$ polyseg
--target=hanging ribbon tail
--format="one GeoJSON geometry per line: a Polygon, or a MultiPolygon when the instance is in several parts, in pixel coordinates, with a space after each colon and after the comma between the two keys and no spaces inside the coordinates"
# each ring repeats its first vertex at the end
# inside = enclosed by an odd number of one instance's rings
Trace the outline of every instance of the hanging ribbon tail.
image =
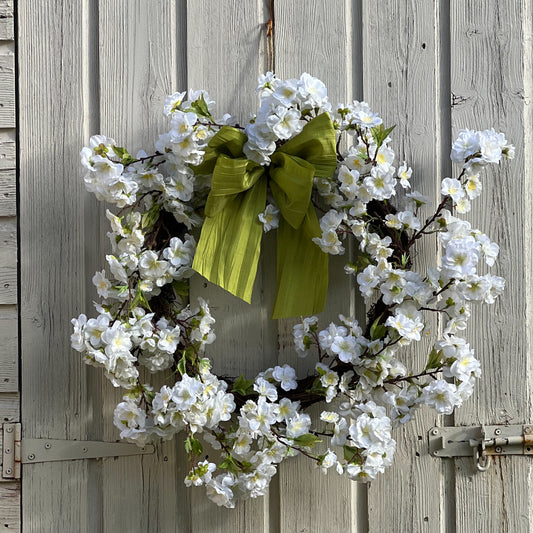
{"type": "Polygon", "coordinates": [[[193,261],[192,268],[211,282],[216,284],[249,303],[252,298],[252,291],[257,270],[263,227],[257,216],[265,209],[266,195],[266,180],[262,180],[250,190],[238,195],[226,203],[225,207],[212,217],[206,217],[193,261]]]}
{"type": "Polygon", "coordinates": [[[322,312],[325,306],[328,284],[328,256],[311,239],[315,237],[320,237],[321,232],[318,220],[313,205],[310,204],[301,227],[296,230],[282,218],[278,230],[277,261],[277,291],[273,314],[273,319],[312,315],[322,312]]]}
{"type": "Polygon", "coordinates": [[[336,157],[335,134],[329,115],[325,113],[313,119],[304,127],[301,133],[286,143],[271,157],[272,165],[270,169],[271,189],[282,216],[278,230],[277,265],[277,289],[273,318],[283,318],[316,314],[324,310],[326,300],[328,283],[328,256],[311,240],[316,237],[320,238],[321,230],[311,198],[314,177],[332,176],[335,171],[337,162],[336,157]]]}
{"type": "Polygon", "coordinates": [[[210,281],[249,303],[251,299],[254,281],[256,276],[263,230],[258,215],[265,209],[266,199],[267,180],[262,178],[265,173],[262,167],[244,158],[233,159],[225,155],[218,156],[213,172],[212,187],[206,205],[205,212],[206,216],[194,258],[192,268],[210,281]]]}

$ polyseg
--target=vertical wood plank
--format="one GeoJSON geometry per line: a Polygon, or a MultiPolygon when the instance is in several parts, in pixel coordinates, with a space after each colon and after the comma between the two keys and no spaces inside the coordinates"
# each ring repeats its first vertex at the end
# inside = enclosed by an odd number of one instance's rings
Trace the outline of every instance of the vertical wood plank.
{"type": "Polygon", "coordinates": [[[16,178],[14,169],[10,170],[0,171],[0,216],[5,217],[12,217],[16,215],[16,178]]]}
{"type": "Polygon", "coordinates": [[[0,52],[0,128],[15,128],[15,75],[14,54],[9,48],[7,52],[2,48],[0,52]]]}
{"type": "MultiPolygon", "coordinates": [[[[360,45],[358,37],[360,32],[359,10],[356,3],[337,0],[326,3],[298,1],[275,3],[275,62],[277,75],[282,78],[299,78],[304,71],[323,80],[328,89],[328,96],[332,104],[360,98],[361,67],[354,58],[360,45]]],[[[281,464],[279,478],[279,502],[280,532],[357,531],[357,506],[362,494],[361,487],[333,473],[323,476],[310,460],[304,457],[298,457],[281,464]]],[[[351,279],[344,274],[343,266],[348,261],[347,257],[329,257],[329,283],[326,310],[319,316],[321,328],[325,328],[330,321],[338,321],[338,313],[350,316],[357,312],[359,320],[364,317],[364,305],[354,293],[351,279]],[[358,303],[357,308],[353,306],[354,296],[358,303]]],[[[316,361],[298,359],[293,347],[292,332],[294,320],[280,321],[279,343],[280,347],[279,362],[294,365],[299,375],[304,375],[313,368],[316,361]]],[[[320,404],[311,411],[316,421],[325,404],[320,404]]]]}
{"type": "MultiPolygon", "coordinates": [[[[194,0],[187,3],[187,34],[188,84],[190,88],[206,90],[217,103],[217,114],[231,113],[243,123],[257,110],[259,102],[254,92],[258,75],[263,68],[263,60],[259,54],[263,52],[264,24],[268,18],[260,1],[241,2],[237,0],[205,1],[194,0]]],[[[276,323],[270,319],[273,305],[275,266],[274,241],[265,238],[251,306],[207,282],[199,276],[192,277],[191,298],[200,295],[209,301],[217,322],[215,326],[217,340],[207,352],[214,364],[215,371],[232,376],[242,374],[251,379],[260,371],[276,364],[276,323]]],[[[203,488],[191,492],[191,524],[193,532],[238,531],[266,531],[269,526],[268,498],[260,498],[238,503],[235,510],[218,508],[208,501],[203,488]]]]}
{"type": "Polygon", "coordinates": [[[0,421],[3,425],[3,423],[11,423],[20,421],[20,396],[18,392],[12,393],[0,393],[0,421]]]}
{"type": "MultiPolygon", "coordinates": [[[[18,353],[18,315],[16,306],[0,306],[0,339],[2,343],[2,347],[0,351],[0,392],[17,392],[19,389],[18,370],[19,366],[18,353]]],[[[0,406],[0,415],[3,413],[1,405],[0,406]]]]}
{"type": "MultiPolygon", "coordinates": [[[[159,134],[169,130],[163,111],[165,97],[177,90],[176,82],[185,82],[184,48],[185,39],[184,1],[164,0],[155,4],[139,0],[135,2],[124,0],[116,2],[99,1],[99,41],[100,131],[116,140],[120,146],[127,146],[133,155],[141,148],[150,153],[159,134]]],[[[187,493],[183,481],[186,473],[177,440],[159,444],[155,455],[124,458],[105,461],[101,472],[103,485],[102,502],[102,521],[107,531],[157,532],[162,531],[188,531],[187,493]]],[[[112,423],[114,406],[121,400],[123,391],[115,389],[103,378],[98,393],[102,395],[104,407],[104,423],[103,434],[105,441],[118,439],[118,432],[112,423]]],[[[108,242],[100,244],[95,251],[102,266],[108,242]]]]}
{"type": "MultiPolygon", "coordinates": [[[[0,217],[0,304],[4,305],[9,304],[17,304],[17,236],[16,219],[0,217]]],[[[15,314],[15,325],[17,319],[15,314]]],[[[16,330],[11,333],[15,334],[16,330]]],[[[14,359],[18,359],[18,355],[14,359]]]]}
{"type": "MultiPolygon", "coordinates": [[[[413,169],[412,188],[437,201],[440,188],[440,175],[444,171],[441,150],[441,132],[445,118],[440,109],[443,86],[440,71],[448,66],[440,64],[445,55],[440,48],[439,35],[442,30],[439,17],[439,1],[422,2],[392,0],[380,3],[377,17],[375,3],[363,1],[363,26],[364,98],[375,112],[379,112],[387,126],[397,125],[392,135],[398,166],[405,159],[413,169]]],[[[427,454],[426,431],[437,422],[435,414],[423,409],[416,413],[416,419],[393,433],[398,443],[393,466],[371,484],[368,497],[369,531],[376,532],[391,529],[401,532],[421,531],[436,532],[444,529],[443,466],[427,454]]],[[[428,339],[406,352],[399,352],[398,357],[414,370],[424,368],[431,344],[439,333],[436,320],[431,319],[428,339]]],[[[436,240],[416,246],[415,268],[424,273],[428,266],[437,266],[437,253],[436,240]]]]}
{"type": "Polygon", "coordinates": [[[0,500],[2,504],[0,507],[0,526],[5,533],[17,533],[21,531],[20,512],[20,482],[10,482],[8,483],[0,483],[0,500]]]}
{"type": "MultiPolygon", "coordinates": [[[[485,370],[472,397],[455,415],[455,425],[502,424],[530,423],[532,414],[530,358],[531,324],[531,283],[532,173],[531,169],[532,151],[530,130],[532,122],[531,6],[528,1],[507,1],[482,8],[463,2],[451,2],[451,60],[452,122],[454,135],[460,128],[481,129],[493,128],[505,132],[508,139],[516,145],[516,159],[492,169],[483,177],[483,209],[474,209],[471,218],[473,226],[482,230],[500,245],[500,256],[494,271],[507,279],[506,290],[494,306],[474,310],[468,334],[485,370]]],[[[497,458],[492,467],[481,475],[475,472],[471,461],[458,459],[456,471],[456,531],[531,531],[533,526],[528,518],[532,511],[529,486],[532,467],[530,462],[519,458],[497,458]]]]}
{"type": "MultiPolygon", "coordinates": [[[[84,290],[83,241],[83,212],[79,208],[83,190],[82,180],[75,178],[79,175],[78,154],[84,139],[84,116],[83,35],[79,28],[86,18],[85,3],[53,1],[40,3],[23,0],[18,3],[20,128],[24,133],[20,140],[21,301],[22,355],[22,405],[23,437],[85,438],[86,403],[84,362],[72,355],[68,340],[71,333],[70,320],[80,309],[79,299],[84,290]]],[[[25,466],[23,470],[23,519],[25,531],[72,531],[73,523],[80,532],[86,531],[87,510],[85,492],[87,466],[83,460],[70,463],[55,463],[25,466]]]]}
{"type": "Polygon", "coordinates": [[[16,161],[16,157],[15,152],[16,148],[15,137],[16,139],[15,131],[11,129],[5,130],[0,130],[0,170],[10,170],[15,169],[16,161]]]}
{"type": "MultiPolygon", "coordinates": [[[[0,430],[3,423],[20,422],[19,372],[17,292],[17,219],[4,217],[16,214],[16,196],[15,173],[16,164],[15,145],[15,105],[14,60],[14,15],[13,0],[0,0],[0,42],[0,66],[0,108],[7,106],[7,112],[3,117],[0,109],[0,122],[8,128],[0,131],[0,217],[0,284],[0,312],[0,430]]],[[[5,531],[21,532],[21,481],[0,483],[0,525],[5,531]]]]}
{"type": "Polygon", "coordinates": [[[14,40],[14,25],[13,0],[0,0],[0,40],[14,40]]]}

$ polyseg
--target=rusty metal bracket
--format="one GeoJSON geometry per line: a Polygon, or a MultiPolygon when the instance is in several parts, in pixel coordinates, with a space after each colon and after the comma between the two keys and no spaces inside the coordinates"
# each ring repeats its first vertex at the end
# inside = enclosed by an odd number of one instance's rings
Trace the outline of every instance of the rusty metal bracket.
{"type": "Polygon", "coordinates": [[[2,439],[2,469],[0,479],[6,481],[20,479],[20,454],[21,432],[21,425],[16,423],[6,424],[3,424],[2,439]]]}
{"type": "Polygon", "coordinates": [[[487,470],[490,466],[490,457],[495,456],[518,455],[533,455],[533,425],[500,425],[496,426],[454,427],[434,427],[428,431],[428,441],[429,453],[435,457],[446,458],[463,457],[472,456],[477,469],[481,471],[487,470]]]}

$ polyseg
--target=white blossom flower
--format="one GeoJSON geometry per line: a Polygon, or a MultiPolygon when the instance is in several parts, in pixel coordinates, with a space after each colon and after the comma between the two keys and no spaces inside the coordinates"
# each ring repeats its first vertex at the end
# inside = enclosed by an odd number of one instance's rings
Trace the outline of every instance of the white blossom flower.
{"type": "Polygon", "coordinates": [[[419,399],[419,402],[435,409],[440,414],[452,414],[454,407],[462,405],[462,400],[457,393],[457,388],[454,384],[441,380],[434,380],[424,387],[422,391],[422,394],[419,399]]]}
{"type": "Polygon", "coordinates": [[[405,160],[402,165],[400,167],[397,172],[397,176],[399,179],[401,186],[405,189],[412,187],[409,181],[412,175],[412,169],[409,167],[407,167],[405,160]]]}
{"type": "Polygon", "coordinates": [[[274,402],[277,400],[278,396],[277,390],[275,386],[266,380],[262,378],[257,378],[254,383],[253,388],[258,394],[267,398],[272,402],[274,402]]]}
{"type": "Polygon", "coordinates": [[[441,193],[442,195],[451,197],[456,203],[465,196],[465,192],[459,180],[452,178],[445,178],[442,180],[441,193]]]}
{"type": "Polygon", "coordinates": [[[268,204],[266,207],[264,212],[259,214],[258,217],[260,221],[263,225],[263,230],[265,233],[279,226],[279,210],[276,206],[272,204],[268,204]]]}
{"type": "Polygon", "coordinates": [[[297,388],[296,373],[294,369],[285,363],[282,367],[276,366],[273,371],[272,376],[276,381],[280,383],[281,388],[286,391],[292,390],[297,388]]]}

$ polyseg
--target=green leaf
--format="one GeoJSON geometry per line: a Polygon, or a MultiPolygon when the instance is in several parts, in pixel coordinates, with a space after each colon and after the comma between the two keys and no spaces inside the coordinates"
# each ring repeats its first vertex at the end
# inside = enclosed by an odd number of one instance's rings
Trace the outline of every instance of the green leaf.
{"type": "Polygon", "coordinates": [[[349,446],[348,445],[344,445],[343,447],[344,459],[349,462],[353,462],[357,457],[360,453],[360,451],[358,448],[349,446]]]}
{"type": "Polygon", "coordinates": [[[184,298],[188,298],[189,294],[189,284],[187,280],[175,280],[172,282],[172,286],[176,295],[181,297],[184,298]]]}
{"type": "Polygon", "coordinates": [[[310,448],[314,447],[317,444],[323,442],[320,438],[310,433],[305,434],[293,439],[294,444],[298,446],[310,448]]]}
{"type": "Polygon", "coordinates": [[[126,166],[137,161],[138,160],[131,156],[125,148],[112,145],[113,150],[117,156],[121,159],[122,164],[126,166]]]}
{"type": "Polygon", "coordinates": [[[202,454],[203,450],[203,448],[201,444],[193,435],[189,435],[185,441],[185,451],[189,454],[198,455],[202,454]]]}
{"type": "Polygon", "coordinates": [[[198,99],[194,102],[192,102],[191,107],[193,110],[198,116],[207,118],[212,119],[212,116],[208,109],[208,107],[202,94],[199,99],[198,99]]]}
{"type": "Polygon", "coordinates": [[[328,370],[326,370],[320,366],[317,366],[316,369],[317,373],[321,376],[322,376],[326,375],[327,371],[328,370]]]}
{"type": "Polygon", "coordinates": [[[149,210],[142,215],[141,222],[141,227],[143,230],[152,228],[154,224],[155,224],[159,217],[160,212],[160,208],[159,204],[155,203],[149,210]]]}
{"type": "Polygon", "coordinates": [[[149,303],[140,287],[140,283],[139,285],[138,283],[135,296],[130,304],[130,308],[133,309],[139,305],[148,310],[151,311],[151,309],[149,303]]]}
{"type": "Polygon", "coordinates": [[[434,369],[439,367],[441,363],[442,359],[442,354],[443,356],[442,350],[437,351],[434,347],[430,353],[428,359],[428,361],[426,365],[425,370],[434,369]]]}
{"type": "MultiPolygon", "coordinates": [[[[314,394],[316,394],[326,396],[326,389],[322,384],[319,378],[315,379],[311,387],[307,392],[314,394]]],[[[321,369],[317,367],[317,371],[320,373],[321,369]]]]}
{"type": "Polygon", "coordinates": [[[309,350],[311,347],[312,343],[311,339],[307,334],[303,339],[303,343],[306,350],[309,350]]]}
{"type": "Polygon", "coordinates": [[[253,391],[253,387],[254,381],[245,379],[241,374],[233,384],[232,391],[237,393],[243,396],[245,396],[249,394],[253,391]]]}
{"type": "Polygon", "coordinates": [[[201,358],[199,361],[198,365],[198,369],[200,373],[203,373],[207,371],[211,368],[211,364],[209,359],[207,358],[201,358]]]}
{"type": "Polygon", "coordinates": [[[196,362],[197,356],[197,351],[198,347],[196,346],[189,346],[184,350],[184,354],[189,362],[194,363],[196,362]]]}
{"type": "Polygon", "coordinates": [[[112,287],[117,290],[120,295],[122,295],[128,292],[129,288],[128,285],[118,285],[112,287]]]}
{"type": "Polygon", "coordinates": [[[365,253],[359,253],[357,256],[356,260],[356,264],[358,268],[358,269],[363,270],[369,265],[372,263],[371,259],[369,255],[365,253]]]}
{"type": "Polygon", "coordinates": [[[228,454],[224,459],[218,466],[218,468],[226,470],[234,474],[236,474],[240,473],[241,469],[230,454],[228,454]]]}
{"type": "Polygon", "coordinates": [[[380,315],[374,322],[371,327],[370,329],[370,333],[371,339],[372,341],[383,338],[387,333],[387,328],[383,324],[379,324],[379,320],[381,319],[382,315],[380,315]]]}
{"type": "Polygon", "coordinates": [[[184,352],[179,362],[178,361],[177,369],[183,377],[184,374],[186,374],[186,368],[187,360],[185,352],[184,352]]]}
{"type": "Polygon", "coordinates": [[[374,139],[377,145],[376,154],[377,156],[377,152],[389,134],[393,131],[396,126],[394,125],[389,128],[385,128],[383,124],[380,124],[378,127],[371,128],[371,132],[374,139]]]}

